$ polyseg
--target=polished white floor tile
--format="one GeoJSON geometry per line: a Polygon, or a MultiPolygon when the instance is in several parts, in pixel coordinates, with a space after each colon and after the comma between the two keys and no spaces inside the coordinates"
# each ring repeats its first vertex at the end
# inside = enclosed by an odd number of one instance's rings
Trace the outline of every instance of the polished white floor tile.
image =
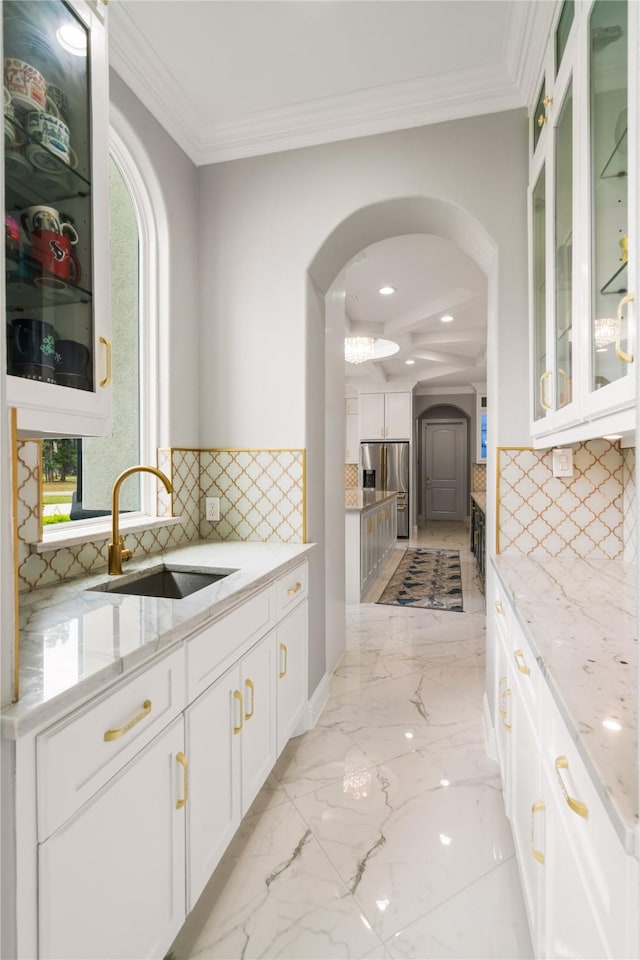
{"type": "Polygon", "coordinates": [[[457,613],[366,603],[347,607],[346,652],[332,679],[329,702],[315,729],[289,743],[173,947],[175,960],[183,958],[318,957],[372,958],[499,957],[530,958],[531,952],[520,886],[496,766],[485,754],[481,716],[485,666],[485,605],[468,548],[468,530],[463,524],[431,524],[392,556],[367,598],[378,598],[407,545],[461,549],[464,613],[457,613]]]}
{"type": "Polygon", "coordinates": [[[517,958],[529,958],[533,956],[524,906],[521,899],[513,896],[520,884],[516,861],[514,856],[471,884],[464,890],[395,935],[386,943],[391,958],[414,958],[418,960],[439,960],[444,957],[459,960],[477,960],[481,957],[510,959],[517,958]]]}

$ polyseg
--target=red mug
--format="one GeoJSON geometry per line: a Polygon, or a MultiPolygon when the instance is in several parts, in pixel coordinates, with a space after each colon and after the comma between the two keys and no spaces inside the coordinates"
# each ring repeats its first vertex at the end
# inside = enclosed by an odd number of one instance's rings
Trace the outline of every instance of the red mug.
{"type": "Polygon", "coordinates": [[[55,277],[62,281],[69,281],[76,285],[80,283],[81,275],[81,267],[77,256],[73,250],[70,238],[57,232],[49,230],[34,230],[31,235],[31,256],[49,274],[54,277],[39,277],[39,285],[49,285],[48,280],[55,287],[55,277]]]}

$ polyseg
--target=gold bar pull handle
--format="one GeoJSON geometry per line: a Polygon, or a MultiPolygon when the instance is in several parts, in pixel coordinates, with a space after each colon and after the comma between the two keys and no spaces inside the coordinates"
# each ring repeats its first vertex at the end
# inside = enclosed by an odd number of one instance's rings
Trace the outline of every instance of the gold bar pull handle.
{"type": "Polygon", "coordinates": [[[251,707],[250,712],[244,714],[244,719],[247,720],[251,719],[253,717],[255,710],[255,687],[253,683],[249,678],[245,682],[245,686],[248,687],[251,693],[251,707]]]}
{"type": "Polygon", "coordinates": [[[101,336],[98,341],[106,346],[106,371],[105,376],[99,383],[100,387],[105,388],[111,384],[112,380],[112,342],[107,338],[101,336]]]}
{"type": "Polygon", "coordinates": [[[233,731],[234,735],[240,733],[243,727],[243,700],[242,695],[239,691],[235,690],[233,692],[233,697],[239,702],[240,712],[240,721],[239,725],[233,727],[233,731]]]}
{"type": "Polygon", "coordinates": [[[284,665],[283,669],[279,673],[279,678],[281,679],[285,677],[287,673],[288,656],[288,652],[287,647],[284,643],[280,643],[279,648],[282,654],[284,652],[284,665]]]}
{"type": "Polygon", "coordinates": [[[510,701],[511,693],[510,689],[506,688],[502,696],[505,706],[503,711],[501,711],[503,725],[505,730],[509,732],[512,730],[512,725],[507,722],[508,711],[508,704],[510,701]]]}
{"type": "Polygon", "coordinates": [[[587,805],[571,796],[568,792],[561,773],[562,770],[568,770],[569,766],[568,760],[566,756],[558,756],[555,761],[556,772],[563,796],[568,805],[575,813],[584,818],[588,818],[588,809],[587,805]]]}
{"type": "Polygon", "coordinates": [[[519,650],[514,651],[514,658],[519,671],[526,675],[530,675],[530,668],[526,664],[524,660],[523,650],[517,649],[519,650]]]}
{"type": "Polygon", "coordinates": [[[302,590],[302,585],[300,582],[296,582],[295,585],[287,590],[287,594],[290,596],[295,595],[301,588],[302,590]]]}
{"type": "Polygon", "coordinates": [[[150,700],[143,701],[143,709],[123,726],[119,728],[107,730],[104,734],[104,741],[109,742],[117,739],[123,736],[150,714],[152,708],[152,704],[150,700]]]}
{"type": "Polygon", "coordinates": [[[546,401],[546,380],[552,376],[552,371],[546,371],[540,376],[539,387],[539,402],[542,409],[549,411],[553,409],[552,405],[546,401]]]}
{"type": "Polygon", "coordinates": [[[188,800],[188,762],[184,753],[178,752],[176,755],[176,760],[183,768],[183,797],[176,802],[176,809],[182,809],[186,804],[188,800]]]}
{"type": "MultiPolygon", "coordinates": [[[[502,701],[504,695],[504,691],[502,689],[502,685],[504,684],[506,690],[506,683],[507,679],[505,675],[499,679],[498,688],[498,692],[499,700],[502,701]]],[[[499,711],[501,716],[504,717],[505,715],[504,711],[500,706],[499,711]]]]}
{"type": "Polygon", "coordinates": [[[625,305],[635,300],[635,296],[632,292],[622,298],[619,303],[617,308],[615,349],[617,358],[623,362],[629,364],[633,362],[633,355],[622,350],[620,346],[622,319],[622,310],[625,305]]]}
{"type": "Polygon", "coordinates": [[[496,610],[499,615],[504,616],[506,615],[505,612],[504,606],[501,600],[496,600],[495,602],[495,606],[496,610]]]}
{"type": "Polygon", "coordinates": [[[545,864],[545,854],[537,848],[535,842],[535,817],[536,813],[545,811],[545,805],[543,801],[538,801],[532,804],[531,813],[531,848],[534,859],[539,863],[543,865],[545,864]]]}

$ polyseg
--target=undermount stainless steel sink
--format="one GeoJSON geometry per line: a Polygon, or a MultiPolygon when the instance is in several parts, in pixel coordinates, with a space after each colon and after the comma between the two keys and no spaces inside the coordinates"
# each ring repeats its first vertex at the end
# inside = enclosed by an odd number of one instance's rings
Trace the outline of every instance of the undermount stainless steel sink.
{"type": "Polygon", "coordinates": [[[172,568],[164,566],[151,572],[129,580],[123,583],[119,580],[109,581],[91,589],[98,591],[139,596],[175,599],[182,599],[224,578],[235,571],[231,570],[206,572],[172,568]]]}

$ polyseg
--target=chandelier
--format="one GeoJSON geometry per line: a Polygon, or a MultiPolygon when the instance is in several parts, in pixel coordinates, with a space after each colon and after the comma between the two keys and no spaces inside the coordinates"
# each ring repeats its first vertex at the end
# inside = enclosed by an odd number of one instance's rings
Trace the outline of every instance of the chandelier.
{"type": "Polygon", "coordinates": [[[374,337],[357,336],[345,338],[344,345],[345,360],[349,363],[358,364],[365,362],[374,358],[376,341],[374,337]]]}
{"type": "Polygon", "coordinates": [[[618,329],[618,322],[616,318],[604,317],[606,318],[596,318],[594,322],[594,338],[596,350],[601,351],[605,350],[608,345],[616,341],[618,329]]]}

